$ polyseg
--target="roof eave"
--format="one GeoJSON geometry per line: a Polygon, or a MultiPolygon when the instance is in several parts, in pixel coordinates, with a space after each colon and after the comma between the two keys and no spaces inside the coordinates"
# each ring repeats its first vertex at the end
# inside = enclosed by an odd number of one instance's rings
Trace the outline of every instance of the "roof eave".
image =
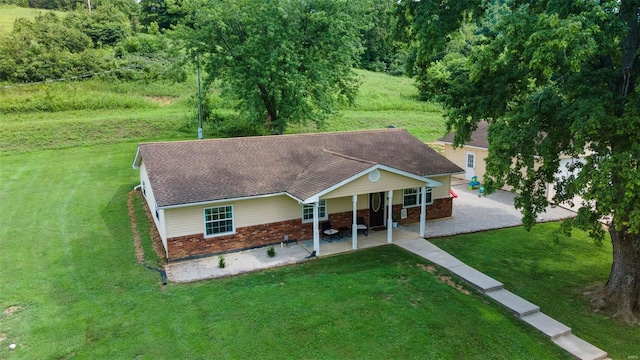
{"type": "MultiPolygon", "coordinates": [[[[473,145],[468,144],[464,144],[462,145],[461,145],[457,148],[471,148],[484,150],[488,150],[488,147],[473,145]]],[[[440,143],[447,145],[453,145],[453,142],[437,140],[437,141],[435,142],[440,143]]]]}
{"type": "Polygon", "coordinates": [[[142,157],[140,151],[140,146],[138,146],[136,152],[132,166],[133,169],[139,169],[140,166],[142,162],[142,157]]]}
{"type": "Polygon", "coordinates": [[[168,205],[158,206],[158,209],[166,210],[167,209],[172,209],[188,207],[197,206],[212,205],[222,203],[226,203],[238,201],[255,199],[272,197],[284,195],[288,196],[293,199],[301,203],[303,201],[292,195],[285,192],[277,192],[279,193],[274,193],[257,195],[242,197],[220,199],[189,203],[175,204],[168,205]]]}

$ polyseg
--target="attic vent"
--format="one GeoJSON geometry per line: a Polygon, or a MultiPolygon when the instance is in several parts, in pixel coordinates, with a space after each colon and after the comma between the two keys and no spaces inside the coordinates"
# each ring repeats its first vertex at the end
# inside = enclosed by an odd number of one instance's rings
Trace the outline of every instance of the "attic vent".
{"type": "Polygon", "coordinates": [[[375,183],[376,182],[380,179],[381,175],[379,170],[375,169],[377,170],[374,170],[368,174],[368,177],[370,181],[375,183]]]}

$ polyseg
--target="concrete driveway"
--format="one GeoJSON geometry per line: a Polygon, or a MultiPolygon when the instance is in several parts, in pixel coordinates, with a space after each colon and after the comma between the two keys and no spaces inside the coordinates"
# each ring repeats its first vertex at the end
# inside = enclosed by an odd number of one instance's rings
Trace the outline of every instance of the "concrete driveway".
{"type": "MultiPolygon", "coordinates": [[[[457,181],[457,184],[452,186],[452,190],[459,196],[453,200],[453,216],[448,219],[436,220],[427,222],[425,230],[425,238],[432,238],[516,226],[522,225],[522,214],[513,207],[515,194],[503,190],[499,190],[488,196],[479,195],[478,190],[469,190],[467,182],[457,181]]],[[[539,215],[538,222],[556,221],[576,216],[576,212],[560,207],[548,207],[545,213],[539,215]]],[[[414,224],[406,227],[412,231],[419,232],[419,224],[414,224]]]]}

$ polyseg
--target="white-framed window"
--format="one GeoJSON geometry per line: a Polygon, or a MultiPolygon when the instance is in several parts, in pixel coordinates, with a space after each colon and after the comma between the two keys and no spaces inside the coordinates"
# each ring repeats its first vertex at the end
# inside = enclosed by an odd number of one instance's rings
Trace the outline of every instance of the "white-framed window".
{"type": "MultiPolygon", "coordinates": [[[[416,207],[421,205],[422,193],[422,188],[412,188],[408,189],[403,189],[403,207],[405,208],[416,207]]],[[[426,187],[426,204],[428,205],[433,204],[432,188],[426,187]]]]}
{"type": "Polygon", "coordinates": [[[226,205],[217,207],[205,208],[204,212],[205,236],[216,236],[230,234],[234,232],[233,215],[233,205],[226,205]]]}
{"type": "Polygon", "coordinates": [[[142,180],[142,188],[143,196],[146,197],[146,184],[144,180],[142,180]]]}
{"type": "Polygon", "coordinates": [[[155,204],[155,216],[158,221],[160,220],[159,211],[157,204],[155,204]]]}
{"type": "MultiPolygon", "coordinates": [[[[313,204],[303,204],[302,209],[302,222],[304,223],[313,222],[313,204]]],[[[325,199],[319,201],[318,212],[319,220],[327,220],[328,218],[326,203],[325,199]]]]}

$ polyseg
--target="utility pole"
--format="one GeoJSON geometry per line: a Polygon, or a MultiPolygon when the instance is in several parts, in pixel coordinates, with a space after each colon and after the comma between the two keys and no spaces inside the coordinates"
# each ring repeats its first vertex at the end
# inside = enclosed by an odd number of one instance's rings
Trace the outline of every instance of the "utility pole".
{"type": "Polygon", "coordinates": [[[198,114],[199,122],[198,135],[198,139],[201,140],[203,139],[203,129],[202,106],[201,86],[200,79],[200,67],[199,54],[196,54],[197,68],[197,79],[198,101],[198,114]]]}

